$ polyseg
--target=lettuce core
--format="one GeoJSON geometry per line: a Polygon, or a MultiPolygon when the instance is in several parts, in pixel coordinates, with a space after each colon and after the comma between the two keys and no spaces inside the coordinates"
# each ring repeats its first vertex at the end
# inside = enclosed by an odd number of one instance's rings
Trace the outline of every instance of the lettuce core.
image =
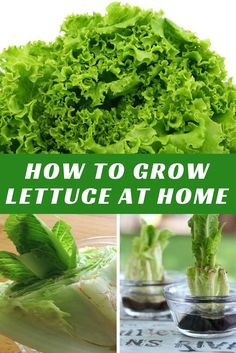
{"type": "Polygon", "coordinates": [[[163,252],[168,244],[168,240],[171,235],[170,231],[164,229],[159,231],[154,225],[148,224],[143,221],[141,228],[140,236],[134,238],[132,246],[131,254],[129,259],[125,276],[127,280],[142,281],[160,281],[164,280],[163,252]]]}
{"type": "Polygon", "coordinates": [[[56,353],[60,352],[77,353],[102,353],[115,351],[116,339],[116,252],[114,247],[108,246],[101,248],[87,248],[77,249],[70,231],[70,226],[62,221],[57,222],[51,230],[36,217],[32,215],[11,215],[6,222],[5,229],[9,237],[14,243],[20,255],[0,251],[0,272],[2,276],[12,280],[0,284],[0,333],[44,353],[56,353]]]}
{"type": "Polygon", "coordinates": [[[227,274],[223,267],[216,263],[216,256],[217,248],[221,238],[221,232],[222,230],[219,225],[218,215],[201,215],[195,214],[189,221],[189,225],[191,229],[192,239],[192,251],[195,258],[195,266],[188,268],[187,273],[188,284],[192,295],[197,296],[221,296],[228,295],[229,289],[227,274]]]}

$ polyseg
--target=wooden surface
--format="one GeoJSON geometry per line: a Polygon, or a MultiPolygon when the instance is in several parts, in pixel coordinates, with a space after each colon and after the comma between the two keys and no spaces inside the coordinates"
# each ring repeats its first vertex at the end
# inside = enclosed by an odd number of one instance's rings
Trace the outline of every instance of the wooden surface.
{"type": "MultiPolygon", "coordinates": [[[[114,236],[116,235],[116,215],[67,215],[38,215],[49,227],[52,227],[56,221],[60,218],[69,223],[72,227],[72,231],[78,243],[78,245],[83,244],[83,241],[91,237],[114,236]]],[[[6,219],[8,215],[0,215],[0,250],[15,251],[15,249],[11,242],[7,238],[5,232],[4,234],[3,226],[6,219]]],[[[14,342],[7,338],[0,335],[0,353],[19,353],[19,349],[17,347],[14,342]]]]}
{"type": "Polygon", "coordinates": [[[11,340],[3,336],[0,336],[0,352],[3,353],[16,353],[20,352],[18,348],[15,343],[11,340]]]}
{"type": "MultiPolygon", "coordinates": [[[[72,232],[76,239],[77,239],[78,245],[83,244],[83,240],[92,237],[99,236],[97,237],[108,236],[116,236],[116,215],[75,215],[65,214],[63,215],[37,215],[51,228],[57,220],[61,219],[69,223],[72,227],[72,232]]],[[[7,238],[3,229],[4,223],[8,215],[0,215],[0,250],[15,251],[14,247],[11,242],[7,238]]]]}

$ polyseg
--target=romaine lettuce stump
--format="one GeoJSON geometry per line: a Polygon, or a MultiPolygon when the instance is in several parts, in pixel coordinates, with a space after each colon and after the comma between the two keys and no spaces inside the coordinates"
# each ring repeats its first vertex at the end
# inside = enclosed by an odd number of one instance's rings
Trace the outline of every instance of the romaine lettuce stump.
{"type": "Polygon", "coordinates": [[[189,305],[185,315],[183,315],[178,325],[181,330],[192,333],[202,335],[216,335],[220,334],[225,335],[233,333],[236,326],[236,313],[230,299],[228,303],[229,293],[229,285],[226,271],[223,267],[217,264],[216,259],[217,248],[220,241],[222,228],[219,224],[218,215],[213,214],[207,215],[194,214],[189,221],[189,225],[191,229],[192,239],[192,251],[195,258],[195,265],[187,270],[187,279],[191,295],[191,299],[186,298],[186,303],[192,303],[191,310],[189,305]]]}
{"type": "Polygon", "coordinates": [[[132,249],[130,257],[128,263],[125,276],[127,280],[146,281],[160,281],[164,280],[165,272],[164,274],[163,259],[163,252],[168,244],[168,240],[171,235],[170,231],[165,229],[161,230],[157,229],[154,225],[148,224],[144,221],[142,221],[140,236],[135,237],[133,240],[132,249]]]}
{"type": "Polygon", "coordinates": [[[0,272],[2,276],[11,280],[0,284],[0,332],[21,343],[36,349],[44,353],[56,353],[60,352],[77,353],[109,352],[115,351],[116,333],[116,252],[114,247],[108,246],[101,248],[86,248],[78,249],[70,230],[70,226],[59,220],[51,230],[34,215],[20,215],[11,215],[6,222],[5,229],[9,237],[15,245],[18,252],[18,256],[5,251],[0,251],[0,272]]]}
{"type": "Polygon", "coordinates": [[[197,296],[221,296],[229,294],[229,288],[227,274],[223,267],[216,263],[216,256],[218,245],[221,239],[221,235],[222,227],[219,226],[218,215],[203,215],[195,214],[189,221],[189,225],[191,229],[192,241],[192,251],[195,258],[195,267],[190,267],[187,271],[187,277],[190,290],[192,295],[197,296]]]}
{"type": "Polygon", "coordinates": [[[155,226],[148,224],[143,220],[141,227],[140,236],[135,237],[133,241],[131,253],[129,258],[125,275],[125,279],[135,288],[127,295],[123,295],[122,300],[125,309],[140,313],[151,312],[156,314],[159,312],[164,312],[169,309],[163,295],[161,283],[165,284],[165,273],[163,263],[163,252],[168,243],[168,240],[171,235],[170,231],[164,229],[159,231],[155,226]]]}

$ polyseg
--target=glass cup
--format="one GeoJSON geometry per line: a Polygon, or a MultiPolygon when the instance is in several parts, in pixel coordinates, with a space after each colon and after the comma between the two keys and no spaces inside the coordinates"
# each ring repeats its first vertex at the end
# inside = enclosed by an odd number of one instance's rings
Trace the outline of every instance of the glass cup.
{"type": "Polygon", "coordinates": [[[170,284],[164,288],[164,295],[166,299],[174,321],[179,331],[185,335],[192,337],[206,338],[227,336],[236,332],[236,285],[231,283],[229,295],[223,296],[191,296],[188,286],[186,282],[170,284]]]}
{"type": "Polygon", "coordinates": [[[174,283],[181,281],[184,277],[182,273],[173,271],[166,271],[165,276],[165,280],[161,281],[143,281],[121,280],[121,298],[123,306],[124,312],[128,315],[134,317],[150,319],[157,318],[164,318],[170,314],[167,302],[163,294],[163,290],[165,286],[174,283]]]}

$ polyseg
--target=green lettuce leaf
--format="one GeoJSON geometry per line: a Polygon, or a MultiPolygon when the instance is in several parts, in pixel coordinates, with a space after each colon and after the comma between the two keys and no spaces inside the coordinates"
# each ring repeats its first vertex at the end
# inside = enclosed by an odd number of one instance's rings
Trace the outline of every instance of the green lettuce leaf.
{"type": "Polygon", "coordinates": [[[20,259],[20,257],[14,254],[10,253],[6,251],[0,251],[0,275],[4,277],[12,280],[18,282],[30,282],[36,280],[36,277],[32,271],[24,265],[20,259]]]}
{"type": "Polygon", "coordinates": [[[163,13],[120,4],[116,2],[109,4],[105,16],[95,13],[91,15],[72,15],[67,17],[61,27],[61,34],[52,43],[32,42],[20,47],[13,46],[3,51],[0,56],[0,153],[153,153],[236,153],[236,90],[232,80],[227,75],[223,58],[211,50],[209,41],[199,40],[194,33],[185,30],[164,17],[163,13]]]}
{"type": "Polygon", "coordinates": [[[77,247],[75,241],[71,232],[71,226],[60,219],[54,226],[52,229],[52,233],[56,236],[57,240],[59,241],[67,255],[68,259],[68,268],[73,268],[76,266],[77,260],[77,247]]]}
{"type": "Polygon", "coordinates": [[[10,215],[5,224],[5,230],[7,233],[10,240],[14,243],[19,254],[20,254],[19,259],[34,275],[40,278],[44,278],[59,274],[64,271],[75,268],[77,265],[77,247],[74,239],[70,231],[70,226],[62,221],[57,222],[52,231],[40,220],[34,215],[21,214],[17,215],[10,215]]]}

